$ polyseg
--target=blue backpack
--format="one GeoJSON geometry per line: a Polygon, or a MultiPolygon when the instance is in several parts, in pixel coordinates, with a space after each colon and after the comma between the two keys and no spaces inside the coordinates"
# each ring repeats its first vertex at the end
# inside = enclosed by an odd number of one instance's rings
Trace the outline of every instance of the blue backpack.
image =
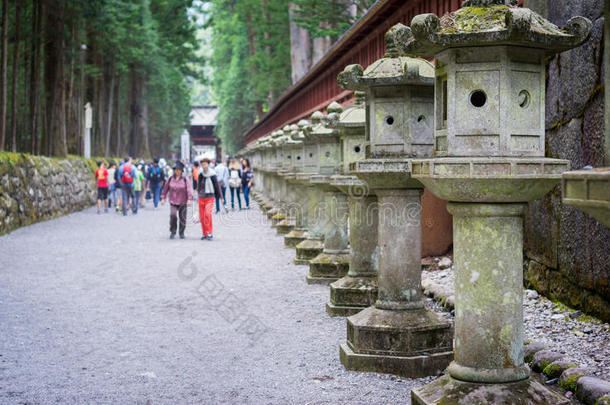
{"type": "Polygon", "coordinates": [[[150,180],[156,182],[160,181],[162,177],[161,168],[157,166],[158,167],[152,167],[150,173],[150,180]]]}

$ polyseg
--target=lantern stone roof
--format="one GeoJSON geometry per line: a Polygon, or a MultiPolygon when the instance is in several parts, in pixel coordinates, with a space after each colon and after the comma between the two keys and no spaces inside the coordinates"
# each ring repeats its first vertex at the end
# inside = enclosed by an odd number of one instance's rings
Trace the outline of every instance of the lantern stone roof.
{"type": "Polygon", "coordinates": [[[337,80],[340,87],[350,90],[365,90],[370,87],[388,85],[432,85],[434,81],[434,66],[426,60],[407,56],[406,49],[406,44],[412,36],[411,29],[400,23],[395,25],[385,34],[386,48],[386,55],[374,62],[365,69],[361,65],[355,64],[349,65],[338,75],[337,80]]]}
{"type": "Polygon", "coordinates": [[[364,103],[365,93],[360,91],[356,91],[354,95],[355,101],[352,105],[345,109],[340,115],[338,121],[334,124],[338,127],[364,127],[366,123],[366,112],[364,103]]]}
{"type": "Polygon", "coordinates": [[[515,7],[515,0],[466,0],[461,8],[440,18],[433,14],[423,14],[415,16],[411,23],[411,35],[403,45],[406,53],[427,57],[432,57],[444,49],[457,47],[476,46],[510,45],[544,49],[550,55],[564,51],[578,46],[588,39],[592,28],[591,21],[583,17],[572,17],[564,28],[560,28],[528,8],[515,7]]]}

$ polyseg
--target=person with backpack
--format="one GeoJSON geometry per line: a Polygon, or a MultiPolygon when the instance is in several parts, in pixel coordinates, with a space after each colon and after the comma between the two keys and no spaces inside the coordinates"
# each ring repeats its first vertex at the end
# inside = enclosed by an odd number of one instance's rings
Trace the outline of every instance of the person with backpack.
{"type": "Polygon", "coordinates": [[[132,213],[137,213],[137,208],[133,202],[134,196],[134,179],[136,175],[136,169],[132,162],[131,157],[126,157],[124,160],[125,163],[119,168],[119,175],[121,184],[122,198],[122,212],[123,216],[127,216],[127,210],[131,204],[132,213]]]}
{"type": "Polygon", "coordinates": [[[190,179],[183,175],[183,163],[177,162],[174,167],[173,174],[165,183],[161,197],[162,205],[168,197],[170,206],[170,239],[174,239],[178,226],[178,216],[180,221],[179,232],[180,239],[185,239],[184,235],[186,226],[187,206],[191,206],[191,201],[193,198],[192,187],[190,179]]]}
{"type": "Polygon", "coordinates": [[[155,158],[152,165],[149,170],[148,176],[149,188],[153,198],[153,202],[154,208],[157,208],[158,206],[162,185],[165,180],[165,175],[164,170],[160,167],[159,162],[159,158],[155,158]]]}
{"type": "Polygon", "coordinates": [[[116,169],[116,165],[113,161],[109,161],[108,178],[109,188],[109,192],[108,207],[112,208],[114,203],[116,205],[116,187],[115,189],[116,184],[115,175],[116,169]]]}
{"type": "Polygon", "coordinates": [[[242,182],[241,180],[242,174],[239,162],[235,159],[231,159],[229,166],[229,185],[231,196],[231,202],[232,210],[235,211],[234,197],[237,196],[237,200],[239,209],[240,211],[242,209],[241,202],[241,192],[242,182]]]}
{"type": "Polygon", "coordinates": [[[206,158],[203,158],[200,163],[201,168],[199,173],[197,189],[198,193],[198,200],[200,219],[203,233],[202,240],[212,240],[213,236],[212,233],[213,229],[212,222],[212,212],[215,199],[218,198],[222,201],[222,205],[224,206],[224,201],[215,170],[210,167],[210,159],[206,158]]]}
{"type": "Polygon", "coordinates": [[[199,164],[200,163],[196,161],[193,165],[192,173],[193,189],[196,190],[197,186],[197,181],[200,169],[199,164]]]}

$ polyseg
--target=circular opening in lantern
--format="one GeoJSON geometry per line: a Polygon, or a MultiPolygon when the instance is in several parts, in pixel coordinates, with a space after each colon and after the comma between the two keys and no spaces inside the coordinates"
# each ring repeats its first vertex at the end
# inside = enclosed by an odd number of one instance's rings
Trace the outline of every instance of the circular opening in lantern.
{"type": "Polygon", "coordinates": [[[473,106],[479,108],[484,106],[487,98],[485,92],[481,90],[476,90],[471,94],[470,99],[470,101],[473,106]]]}
{"type": "Polygon", "coordinates": [[[523,90],[519,93],[518,98],[519,106],[522,108],[526,108],[528,107],[530,103],[531,97],[528,91],[524,90],[523,90]]]}
{"type": "Polygon", "coordinates": [[[386,124],[392,126],[394,122],[394,118],[391,116],[387,116],[385,119],[386,124]]]}
{"type": "Polygon", "coordinates": [[[361,149],[360,145],[356,145],[358,146],[355,146],[354,150],[356,153],[360,153],[361,149]]]}

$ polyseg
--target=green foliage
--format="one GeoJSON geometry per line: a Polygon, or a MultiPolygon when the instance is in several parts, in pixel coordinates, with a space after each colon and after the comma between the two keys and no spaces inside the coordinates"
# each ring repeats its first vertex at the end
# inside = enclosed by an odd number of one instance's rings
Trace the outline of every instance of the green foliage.
{"type": "Polygon", "coordinates": [[[215,133],[222,141],[229,153],[235,153],[243,144],[243,135],[283,92],[290,84],[290,40],[288,6],[288,0],[217,0],[208,3],[205,13],[212,32],[212,54],[209,62],[213,70],[212,88],[219,107],[218,125],[215,133]]]}
{"type": "Polygon", "coordinates": [[[374,0],[293,0],[292,3],[296,5],[294,22],[307,30],[313,38],[322,37],[329,37],[336,39],[348,29],[374,2],[374,0]]]}
{"type": "MultiPolygon", "coordinates": [[[[20,58],[17,72],[11,72],[12,52],[17,41],[13,41],[16,24],[14,2],[9,2],[9,22],[8,77],[9,83],[14,73],[18,74],[18,123],[17,150],[33,152],[33,138],[54,138],[57,134],[45,134],[48,123],[44,122],[46,109],[53,97],[47,97],[58,91],[45,76],[47,59],[52,50],[58,50],[56,58],[63,61],[63,80],[66,116],[61,119],[68,135],[68,153],[79,154],[78,147],[83,128],[78,126],[77,116],[85,103],[90,102],[93,108],[92,153],[99,155],[125,154],[129,152],[127,145],[133,111],[133,83],[136,78],[142,80],[137,92],[137,100],[148,107],[146,120],[150,150],[156,153],[167,151],[167,145],[177,138],[187,123],[190,109],[190,91],[184,83],[200,74],[196,67],[202,62],[197,53],[199,42],[196,37],[197,27],[193,15],[195,0],[44,0],[36,1],[20,0],[22,7],[20,22],[20,58]],[[30,124],[35,116],[29,98],[32,88],[34,49],[39,44],[41,63],[39,74],[41,80],[38,130],[34,135],[30,124]],[[47,16],[52,16],[58,20],[59,31],[52,37],[47,16]],[[37,6],[42,10],[41,27],[36,24],[37,6]],[[106,135],[111,134],[110,150],[106,150],[106,135]],[[117,96],[120,84],[120,97],[118,102],[109,98],[117,96]],[[114,107],[109,121],[108,104],[114,107]],[[60,42],[60,46],[47,46],[52,41],[60,42]],[[117,87],[111,91],[111,82],[117,87]],[[119,118],[122,126],[117,128],[119,118]]],[[[38,148],[43,155],[49,151],[44,146],[38,148]]]]}

